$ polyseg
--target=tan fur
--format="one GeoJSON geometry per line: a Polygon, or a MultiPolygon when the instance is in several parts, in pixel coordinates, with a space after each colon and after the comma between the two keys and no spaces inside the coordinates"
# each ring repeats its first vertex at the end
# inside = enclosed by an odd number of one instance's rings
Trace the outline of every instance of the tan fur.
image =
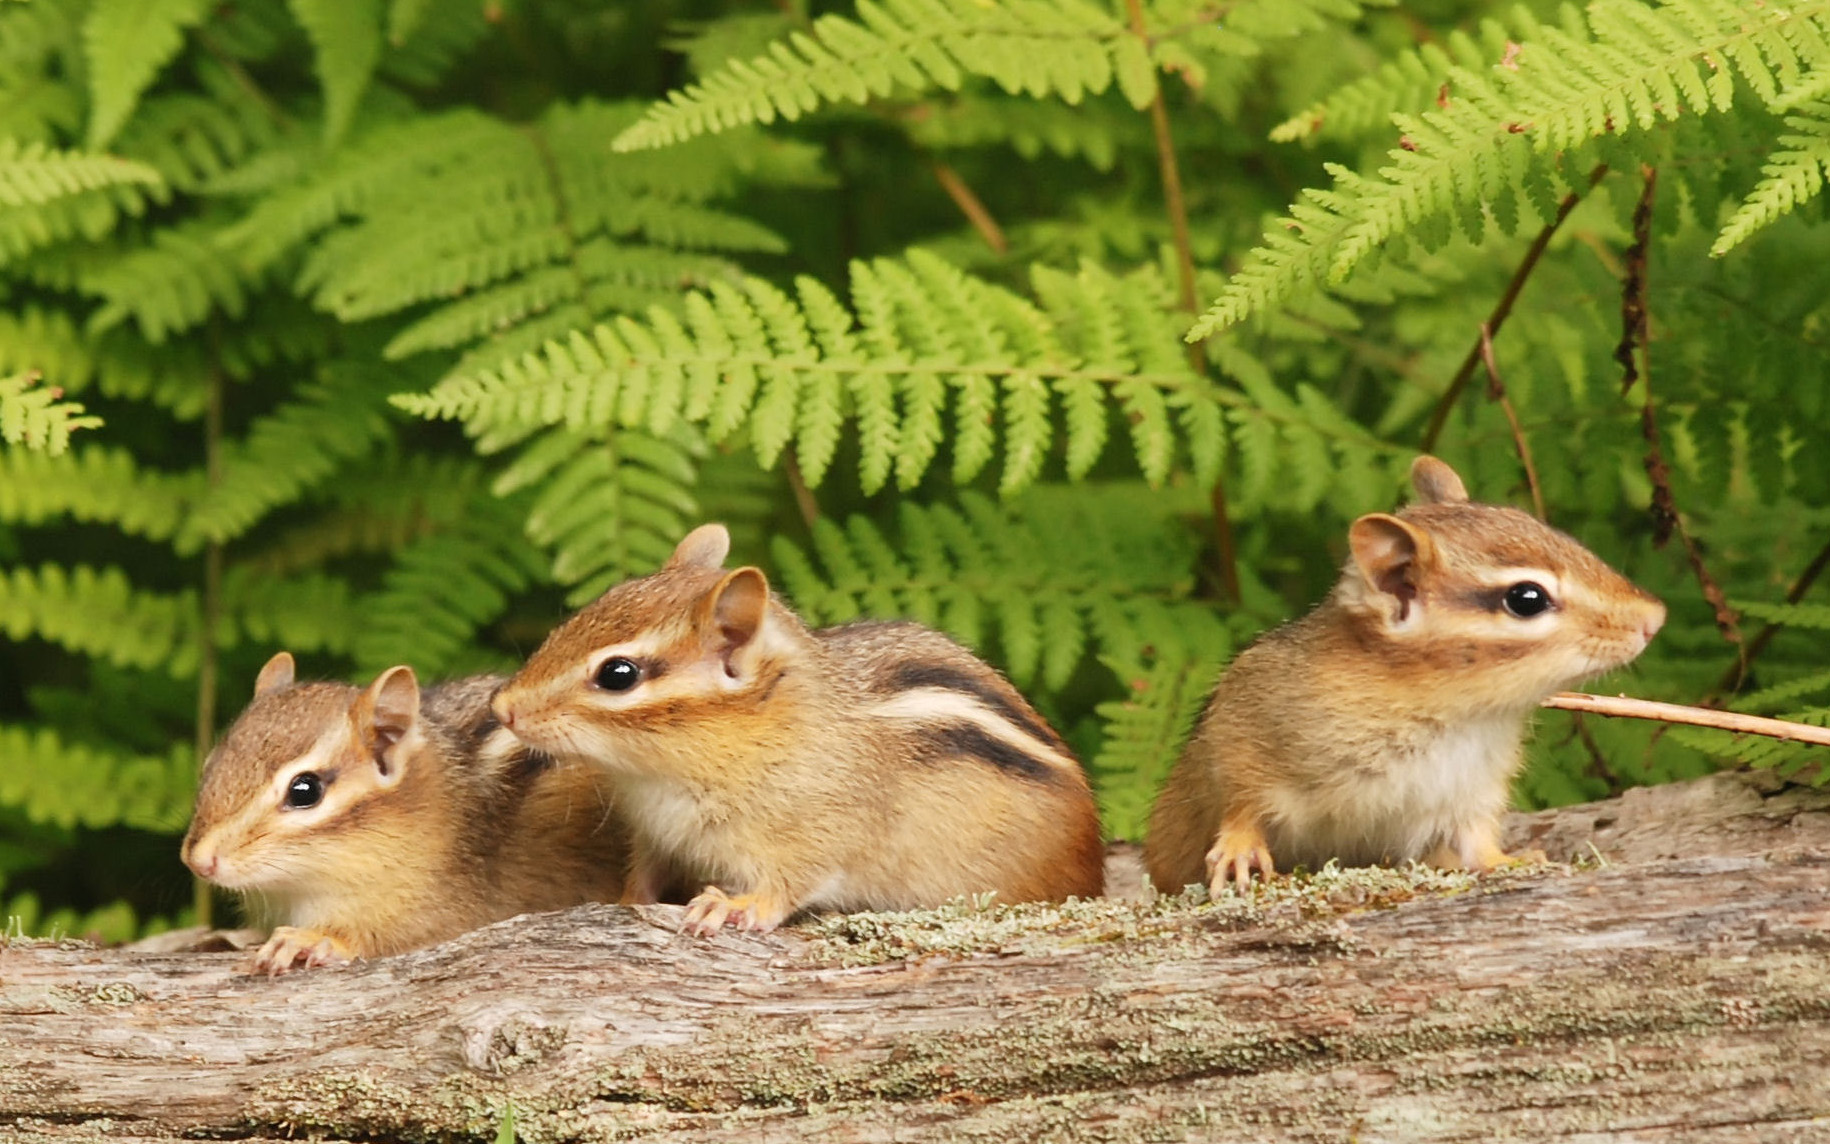
{"type": "Polygon", "coordinates": [[[293,683],[290,657],[281,652],[262,673],[256,696],[208,759],[182,855],[198,874],[262,902],[281,925],[258,959],[261,968],[282,973],[299,960],[309,964],[412,950],[516,914],[619,898],[627,859],[626,835],[597,769],[535,757],[497,724],[488,706],[502,678],[477,676],[420,690],[410,668],[393,667],[366,690],[335,683],[293,683]],[[282,805],[288,781],[305,769],[322,777],[325,794],[318,806],[302,810],[282,805]]]}
{"type": "Polygon", "coordinates": [[[1397,514],[1362,517],[1349,535],[1353,554],[1332,594],[1307,616],[1268,633],[1233,660],[1153,808],[1145,857],[1154,883],[1166,893],[1200,881],[1214,890],[1296,864],[1399,862],[1427,858],[1442,865],[1484,868],[1508,860],[1496,842],[1527,719],[1543,696],[1634,659],[1664,620],[1664,605],[1613,571],[1574,539],[1515,509],[1469,502],[1460,478],[1436,458],[1420,457],[1412,469],[1419,502],[1397,514]],[[1559,605],[1541,616],[1520,620],[1497,606],[1506,584],[1526,580],[1542,583],[1559,605]]]}
{"type": "Polygon", "coordinates": [[[615,587],[555,631],[496,699],[501,720],[529,745],[560,757],[593,761],[609,769],[633,827],[631,900],[644,900],[668,877],[713,884],[694,903],[690,922],[703,932],[728,920],[766,930],[800,909],[909,909],[988,890],[1006,902],[1096,895],[1102,887],[1098,819],[1083,773],[1064,743],[1001,675],[942,634],[910,623],[860,624],[812,632],[771,594],[760,570],[718,568],[729,545],[721,526],[705,526],[691,534],[661,572],[615,587]],[[613,694],[591,682],[600,662],[619,651],[646,665],[639,686],[613,694]]]}

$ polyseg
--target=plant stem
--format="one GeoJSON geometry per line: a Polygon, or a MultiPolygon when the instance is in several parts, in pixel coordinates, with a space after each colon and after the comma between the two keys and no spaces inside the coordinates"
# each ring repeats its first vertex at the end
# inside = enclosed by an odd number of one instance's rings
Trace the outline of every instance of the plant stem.
{"type": "MultiPolygon", "coordinates": [[[[1552,238],[1580,200],[1584,192],[1572,191],[1560,201],[1556,216],[1541,229],[1483,326],[1485,331],[1473,344],[1434,409],[1420,444],[1421,451],[1428,453],[1434,449],[1448,418],[1480,363],[1482,338],[1489,340],[1498,334],[1521,292],[1526,281],[1540,260],[1552,238]]],[[[1589,174],[1588,189],[1592,189],[1608,171],[1606,165],[1599,165],[1589,174]]]]}
{"type": "MultiPolygon", "coordinates": [[[[1150,113],[1166,207],[1169,218],[1177,264],[1179,307],[1191,315],[1199,312],[1192,247],[1186,203],[1163,90],[1159,82],[1151,104],[1150,113]]],[[[1236,604],[1240,599],[1236,544],[1231,527],[1223,478],[1217,478],[1210,492],[1213,513],[1218,579],[1224,601],[1236,604]]],[[[1148,42],[1142,0],[1126,0],[1130,29],[1140,39],[1148,42]]],[[[1206,375],[1205,350],[1198,344],[1187,348],[1191,366],[1198,374],[1206,375]]]]}
{"type": "Polygon", "coordinates": [[[1712,728],[1830,747],[1830,728],[1720,710],[1637,699],[1621,696],[1605,696],[1562,691],[1542,701],[1541,707],[1608,716],[1633,718],[1712,728]]]}
{"type": "Polygon", "coordinates": [[[784,469],[799,512],[806,527],[810,533],[821,514],[817,499],[806,482],[793,447],[789,446],[783,452],[784,469]]]}
{"type": "MultiPolygon", "coordinates": [[[[1777,621],[1766,624],[1747,645],[1745,650],[1728,669],[1709,696],[1705,697],[1705,704],[1739,691],[1751,669],[1752,661],[1760,655],[1784,625],[1777,621]]],[[[1797,604],[1830,564],[1830,543],[1825,544],[1790,588],[1785,597],[1786,604],[1797,604]]]]}
{"type": "Polygon", "coordinates": [[[995,218],[982,201],[951,165],[937,159],[931,161],[931,168],[942,188],[995,254],[1002,258],[1009,252],[1009,242],[995,218]]]}
{"type": "Polygon", "coordinates": [[[1537,517],[1541,520],[1547,520],[1546,509],[1532,456],[1518,417],[1499,374],[1494,356],[1490,329],[1484,322],[1481,328],[1480,352],[1489,377],[1488,396],[1499,404],[1509,423],[1516,450],[1522,463],[1537,517]]]}
{"type": "MultiPolygon", "coordinates": [[[[200,783],[202,766],[215,742],[219,664],[216,633],[220,615],[224,549],[219,541],[210,541],[203,555],[203,589],[200,603],[198,688],[195,733],[196,781],[200,783]]],[[[204,423],[206,484],[213,493],[221,483],[221,443],[223,431],[224,377],[220,362],[212,362],[204,423]]],[[[211,926],[213,897],[210,883],[201,878],[193,879],[194,925],[211,926]]]]}

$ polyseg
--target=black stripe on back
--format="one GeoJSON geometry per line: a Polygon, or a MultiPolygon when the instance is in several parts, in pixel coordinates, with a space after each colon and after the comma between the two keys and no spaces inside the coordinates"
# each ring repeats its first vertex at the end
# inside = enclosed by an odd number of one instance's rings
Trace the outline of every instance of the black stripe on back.
{"type": "Polygon", "coordinates": [[[1051,781],[1056,777],[1053,767],[1018,748],[972,724],[954,724],[920,730],[921,737],[933,745],[935,756],[972,758],[990,765],[997,769],[1029,780],[1042,782],[1051,781]]]}
{"type": "Polygon", "coordinates": [[[1036,715],[1019,707],[987,681],[972,674],[945,664],[915,661],[903,663],[896,668],[890,680],[891,690],[897,692],[926,687],[955,691],[973,697],[995,714],[1044,743],[1065,751],[1065,745],[1056,733],[1036,715]]]}

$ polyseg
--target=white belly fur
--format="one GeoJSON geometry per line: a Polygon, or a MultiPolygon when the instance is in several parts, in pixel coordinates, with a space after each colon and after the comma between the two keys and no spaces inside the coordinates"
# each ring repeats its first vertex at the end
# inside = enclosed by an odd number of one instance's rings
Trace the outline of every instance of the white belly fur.
{"type": "Polygon", "coordinates": [[[1459,829],[1498,814],[1506,805],[1521,734],[1520,718],[1514,717],[1456,726],[1413,743],[1387,746],[1378,756],[1353,761],[1310,787],[1280,786],[1270,792],[1266,831],[1274,860],[1284,869],[1300,864],[1316,869],[1332,857],[1348,865],[1401,862],[1423,858],[1438,845],[1450,840],[1459,829]]]}

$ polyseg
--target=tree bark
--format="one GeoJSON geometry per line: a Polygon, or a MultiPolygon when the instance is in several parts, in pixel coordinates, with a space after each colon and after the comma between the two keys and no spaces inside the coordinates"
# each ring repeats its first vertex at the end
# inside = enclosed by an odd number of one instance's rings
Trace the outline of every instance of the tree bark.
{"type": "MultiPolygon", "coordinates": [[[[1824,1140],[1830,1123],[1830,793],[1718,776],[1511,821],[1508,842],[1587,862],[1472,877],[1390,871],[1332,872],[1215,904],[1184,898],[813,920],[771,935],[694,940],[676,933],[678,909],[594,907],[504,922],[424,952],[270,980],[244,975],[247,954],[103,950],[76,943],[15,942],[0,951],[0,1133],[27,1140],[317,1136],[344,1140],[494,1138],[510,1103],[523,1140],[890,1141],[938,1135],[970,1140],[1631,1141],[1824,1140]]],[[[1120,859],[1114,888],[1137,887],[1136,866],[1120,859]]]]}

